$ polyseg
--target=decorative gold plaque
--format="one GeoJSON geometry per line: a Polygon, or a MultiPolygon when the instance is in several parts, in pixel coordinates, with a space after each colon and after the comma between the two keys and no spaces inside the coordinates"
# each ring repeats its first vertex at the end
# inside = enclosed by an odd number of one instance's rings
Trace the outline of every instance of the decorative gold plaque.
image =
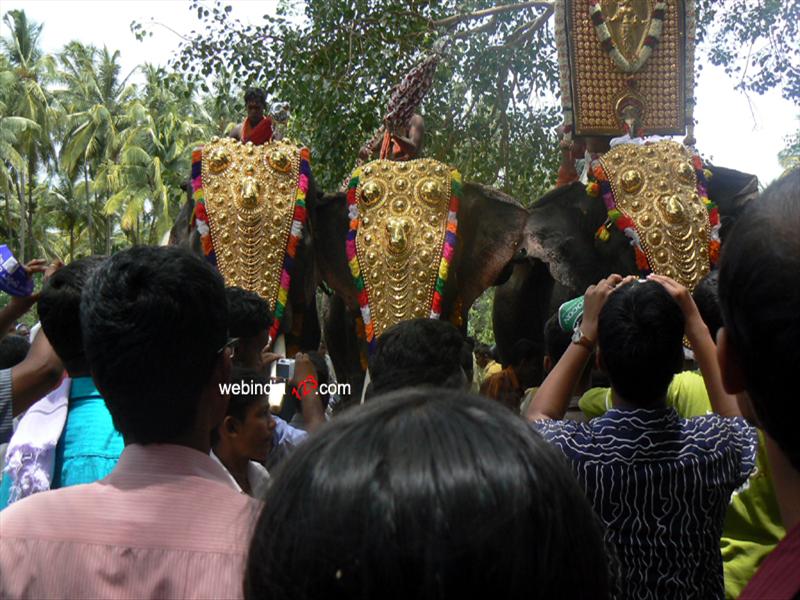
{"type": "Polygon", "coordinates": [[[257,293],[269,303],[271,309],[275,311],[286,247],[293,219],[300,161],[300,148],[284,142],[273,142],[260,146],[245,144],[223,137],[205,146],[203,150],[202,177],[206,209],[218,268],[227,285],[240,287],[257,293]]]}
{"type": "Polygon", "coordinates": [[[356,251],[369,298],[371,315],[377,337],[388,327],[407,319],[430,316],[431,304],[440,263],[447,225],[451,188],[450,167],[433,159],[418,159],[405,162],[378,160],[364,166],[357,190],[358,208],[361,220],[356,237],[356,251]]]}
{"type": "Polygon", "coordinates": [[[592,4],[586,0],[556,0],[556,30],[561,76],[562,101],[567,122],[573,125],[573,136],[601,135],[616,136],[624,133],[626,124],[636,123],[635,131],[650,135],[666,135],[683,134],[691,117],[693,89],[694,15],[694,0],[668,0],[661,20],[657,0],[599,0],[600,15],[592,16],[592,4]],[[600,41],[606,34],[610,39],[600,41]],[[609,34],[601,33],[604,27],[609,34]]]}
{"type": "Polygon", "coordinates": [[[697,192],[697,182],[691,155],[683,145],[671,140],[645,145],[623,144],[615,147],[600,159],[610,182],[617,208],[634,222],[636,231],[653,272],[669,276],[692,290],[710,270],[709,243],[710,229],[707,209],[697,192]]]}

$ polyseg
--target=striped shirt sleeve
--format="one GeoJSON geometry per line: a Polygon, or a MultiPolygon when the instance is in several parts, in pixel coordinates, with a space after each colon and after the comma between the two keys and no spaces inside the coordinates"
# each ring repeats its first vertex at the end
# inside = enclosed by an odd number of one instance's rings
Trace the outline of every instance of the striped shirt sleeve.
{"type": "Polygon", "coordinates": [[[13,425],[12,404],[12,389],[11,368],[0,370],[0,444],[8,442],[11,438],[13,425]]]}

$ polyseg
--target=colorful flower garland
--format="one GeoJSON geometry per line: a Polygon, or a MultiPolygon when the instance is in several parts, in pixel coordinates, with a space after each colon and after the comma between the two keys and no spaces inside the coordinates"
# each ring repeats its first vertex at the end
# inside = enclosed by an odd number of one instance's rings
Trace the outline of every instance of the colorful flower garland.
{"type": "MultiPolygon", "coordinates": [[[[284,255],[277,300],[274,310],[273,321],[269,333],[271,341],[276,339],[286,307],[293,268],[298,246],[302,239],[307,216],[306,201],[311,174],[310,165],[310,151],[303,147],[300,151],[300,160],[293,218],[284,255]]],[[[202,178],[202,146],[192,152],[192,170],[191,174],[193,194],[195,204],[194,213],[195,224],[200,237],[203,253],[211,264],[217,267],[216,255],[210,232],[210,223],[206,209],[202,178]]]]}
{"type": "MultiPolygon", "coordinates": [[[[348,263],[358,294],[358,300],[365,331],[365,337],[370,354],[375,350],[377,344],[374,325],[371,315],[368,292],[359,263],[356,246],[356,239],[360,222],[360,216],[358,207],[357,190],[362,171],[360,167],[353,172],[348,186],[347,197],[349,225],[345,246],[348,263]]],[[[431,304],[430,318],[437,319],[441,316],[442,298],[450,267],[455,252],[458,222],[457,217],[461,194],[461,177],[457,170],[451,170],[451,189],[446,230],[438,272],[431,304]]]]}
{"type": "MultiPolygon", "coordinates": [[[[622,213],[617,207],[612,188],[598,155],[593,155],[589,173],[594,179],[586,185],[587,194],[593,197],[601,196],[607,209],[608,220],[596,231],[596,238],[602,241],[607,241],[610,237],[609,228],[613,225],[630,239],[630,245],[634,248],[637,268],[644,274],[649,274],[652,270],[633,221],[628,215],[622,213]]],[[[715,203],[708,198],[707,185],[707,180],[712,173],[703,167],[702,160],[695,153],[692,157],[692,163],[695,170],[697,181],[697,192],[708,212],[710,228],[709,255],[711,267],[715,266],[718,262],[721,244],[719,235],[720,225],[719,211],[715,203]]]]}
{"type": "Polygon", "coordinates": [[[599,0],[589,0],[591,5],[590,14],[599,41],[603,49],[619,69],[626,73],[633,73],[639,70],[649,58],[660,40],[663,30],[663,24],[666,12],[666,2],[662,1],[656,2],[654,8],[647,36],[641,49],[631,63],[619,50],[614,43],[600,5],[599,0]]]}

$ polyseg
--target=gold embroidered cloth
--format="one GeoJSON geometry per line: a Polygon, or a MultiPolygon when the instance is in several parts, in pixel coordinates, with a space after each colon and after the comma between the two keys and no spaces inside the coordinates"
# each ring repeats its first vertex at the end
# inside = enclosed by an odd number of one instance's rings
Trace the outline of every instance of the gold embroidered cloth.
{"type": "MultiPolygon", "coordinates": [[[[667,2],[660,39],[649,57],[639,69],[632,73],[623,72],[602,47],[591,17],[591,4],[586,0],[557,0],[558,44],[567,49],[560,61],[563,95],[571,94],[571,106],[575,135],[621,135],[624,131],[620,113],[623,99],[633,98],[643,106],[640,127],[649,135],[684,134],[687,120],[686,101],[693,95],[693,30],[687,40],[684,0],[671,0],[667,2]]],[[[613,43],[625,59],[632,63],[649,50],[643,45],[652,22],[656,0],[601,0],[600,7],[613,43]]]]}
{"type": "Polygon", "coordinates": [[[603,156],[601,161],[613,191],[617,209],[632,219],[643,249],[653,272],[671,277],[692,290],[710,270],[709,244],[710,228],[707,208],[697,192],[697,180],[690,153],[683,145],[671,140],[642,146],[631,144],[618,145],[603,156]]]}
{"type": "Polygon", "coordinates": [[[360,268],[368,294],[371,317],[374,325],[376,339],[387,328],[404,320],[429,316],[447,226],[451,189],[451,167],[431,159],[418,159],[402,162],[379,160],[364,165],[356,193],[360,220],[356,238],[356,249],[360,268]]]}
{"type": "Polygon", "coordinates": [[[258,146],[243,144],[232,139],[225,138],[212,141],[203,148],[202,178],[206,209],[218,268],[228,286],[237,286],[257,293],[269,303],[271,310],[275,310],[286,248],[293,219],[300,161],[300,149],[290,144],[278,141],[258,146]]]}

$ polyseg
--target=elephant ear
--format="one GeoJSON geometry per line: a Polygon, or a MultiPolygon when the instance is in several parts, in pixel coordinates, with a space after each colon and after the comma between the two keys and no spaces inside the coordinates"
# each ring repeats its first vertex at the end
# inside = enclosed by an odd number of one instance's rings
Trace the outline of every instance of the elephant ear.
{"type": "Polygon", "coordinates": [[[186,201],[182,206],[174,223],[169,232],[168,245],[180,246],[202,255],[199,235],[197,234],[193,217],[195,203],[192,196],[192,190],[190,180],[182,181],[181,188],[186,194],[186,201]]]}
{"type": "Polygon", "coordinates": [[[759,192],[758,178],[754,175],[727,168],[709,165],[711,176],[708,180],[707,187],[709,199],[715,203],[719,210],[721,222],[720,238],[724,241],[728,232],[748,204],[758,196],[759,192]]]}
{"type": "Polygon", "coordinates": [[[457,284],[459,298],[463,306],[470,306],[483,291],[506,280],[510,274],[510,265],[522,242],[522,235],[528,213],[516,199],[498,190],[478,183],[464,182],[462,189],[462,195],[458,216],[458,258],[456,264],[456,277],[448,281],[448,286],[457,284]]]}

